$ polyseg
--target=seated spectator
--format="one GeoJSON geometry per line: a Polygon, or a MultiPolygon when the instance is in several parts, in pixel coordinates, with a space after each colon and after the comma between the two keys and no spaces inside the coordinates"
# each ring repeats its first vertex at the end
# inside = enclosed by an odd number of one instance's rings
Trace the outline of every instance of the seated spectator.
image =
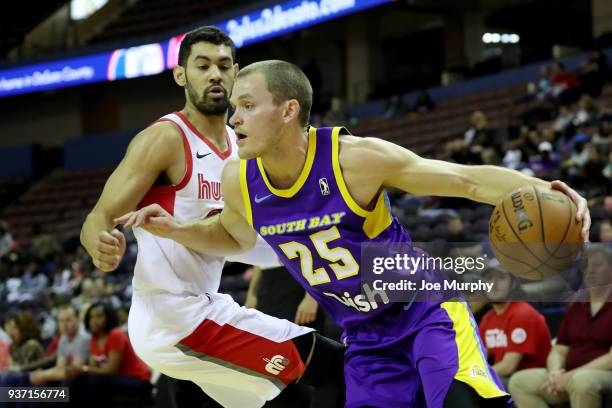
{"type": "Polygon", "coordinates": [[[5,221],[0,220],[0,259],[10,252],[14,247],[14,241],[12,236],[5,221]]]}
{"type": "Polygon", "coordinates": [[[588,60],[583,65],[580,70],[580,79],[584,92],[594,97],[599,96],[610,74],[610,69],[608,63],[607,56],[600,50],[596,50],[591,53],[588,60]]]}
{"type": "Polygon", "coordinates": [[[511,376],[517,371],[529,368],[545,367],[548,354],[551,348],[551,336],[544,317],[528,303],[521,301],[513,301],[518,283],[514,277],[500,266],[495,260],[485,271],[484,277],[493,283],[495,288],[488,296],[492,303],[493,308],[484,315],[480,324],[480,333],[493,367],[506,387],[511,376]]]}
{"type": "Polygon", "coordinates": [[[429,112],[433,111],[435,106],[429,94],[426,90],[422,90],[419,94],[415,103],[412,109],[413,111],[421,113],[424,112],[429,112]]]}
{"type": "Polygon", "coordinates": [[[79,370],[87,361],[89,355],[90,343],[90,336],[79,330],[80,324],[77,310],[70,304],[66,304],[58,307],[58,325],[61,336],[57,350],[57,359],[54,367],[44,370],[38,370],[34,371],[29,374],[29,380],[32,384],[39,385],[54,381],[62,381],[68,379],[68,374],[71,369],[79,370]]]}
{"type": "Polygon", "coordinates": [[[15,386],[23,386],[27,385],[27,375],[25,376],[21,373],[43,367],[47,367],[55,361],[55,356],[47,357],[45,355],[43,347],[40,342],[40,331],[37,323],[31,312],[21,312],[7,316],[5,324],[5,330],[11,339],[9,363],[7,373],[0,375],[0,386],[8,387],[15,386]]]}
{"type": "Polygon", "coordinates": [[[151,389],[150,379],[151,371],[136,355],[129,341],[127,334],[118,327],[118,321],[116,313],[108,304],[98,302],[91,305],[85,314],[85,326],[92,336],[90,343],[90,352],[88,363],[70,371],[69,376],[77,376],[71,384],[71,399],[83,403],[87,401],[94,401],[102,406],[111,406],[112,398],[117,396],[140,397],[145,398],[150,395],[151,389]]]}
{"type": "Polygon", "coordinates": [[[536,177],[548,180],[558,179],[560,175],[559,172],[559,167],[560,163],[556,155],[553,151],[552,143],[544,141],[539,144],[538,148],[539,154],[529,158],[529,167],[534,173],[536,177]]]}
{"type": "Polygon", "coordinates": [[[599,108],[591,96],[587,95],[582,95],[578,102],[578,110],[575,114],[573,121],[572,120],[573,125],[577,127],[589,124],[596,119],[599,112],[599,108]]]}
{"type": "Polygon", "coordinates": [[[610,245],[612,245],[612,221],[608,219],[606,219],[601,222],[599,226],[598,241],[599,242],[604,243],[610,245]]]}
{"type": "Polygon", "coordinates": [[[578,97],[578,92],[580,87],[580,83],[575,75],[567,71],[566,70],[564,64],[560,62],[554,62],[550,80],[552,84],[552,94],[558,101],[562,105],[573,103],[578,97]]]}
{"type": "Polygon", "coordinates": [[[589,263],[584,272],[584,281],[587,287],[585,298],[571,304],[564,317],[557,337],[557,341],[548,356],[546,368],[535,368],[517,372],[510,380],[509,389],[518,408],[535,408],[561,404],[570,401],[572,407],[583,408],[592,408],[601,407],[604,392],[609,392],[612,385],[612,302],[612,278],[609,273],[612,268],[612,251],[608,248],[596,247],[587,250],[589,263]]]}

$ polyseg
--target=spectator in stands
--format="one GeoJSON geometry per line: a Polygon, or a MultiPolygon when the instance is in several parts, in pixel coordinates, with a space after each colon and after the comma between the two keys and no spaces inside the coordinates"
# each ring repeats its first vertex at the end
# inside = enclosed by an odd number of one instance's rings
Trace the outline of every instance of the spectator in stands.
{"type": "MultiPolygon", "coordinates": [[[[23,311],[8,316],[5,322],[5,330],[11,339],[9,364],[8,369],[9,373],[13,373],[23,371],[29,371],[49,364],[51,360],[45,358],[43,346],[40,341],[40,333],[37,321],[31,313],[23,311]]],[[[4,377],[0,382],[6,384],[10,384],[16,379],[10,375],[4,377]]]]}
{"type": "Polygon", "coordinates": [[[596,50],[591,53],[588,60],[583,65],[580,69],[580,79],[584,92],[594,97],[596,97],[600,95],[603,88],[610,75],[610,70],[607,57],[601,50],[596,50]]]}
{"type": "Polygon", "coordinates": [[[588,264],[584,271],[584,280],[587,287],[585,297],[570,305],[562,321],[556,342],[548,356],[546,368],[536,368],[517,372],[510,380],[509,389],[519,408],[537,408],[564,403],[569,400],[573,408],[594,408],[602,406],[602,393],[610,390],[612,383],[612,293],[612,278],[609,272],[612,268],[612,249],[599,246],[593,246],[587,250],[588,264]]]}
{"type": "Polygon", "coordinates": [[[10,354],[10,348],[11,340],[7,333],[0,327],[0,372],[4,371],[8,368],[9,364],[10,354]]]}
{"type": "Polygon", "coordinates": [[[409,110],[404,103],[403,99],[401,95],[393,95],[387,99],[384,117],[388,119],[396,117],[401,115],[405,113],[409,110]]]}
{"type": "Polygon", "coordinates": [[[14,245],[14,241],[12,236],[9,230],[6,222],[0,219],[0,259],[6,255],[13,249],[14,245]]]}
{"type": "MultiPolygon", "coordinates": [[[[116,312],[106,303],[97,302],[91,305],[85,314],[85,326],[92,336],[90,342],[90,352],[88,363],[71,371],[70,376],[78,376],[72,384],[71,391],[76,391],[75,399],[81,403],[85,401],[94,401],[101,406],[111,406],[113,396],[145,397],[150,396],[151,388],[150,380],[151,371],[136,355],[129,341],[127,334],[117,327],[118,323],[116,312]]],[[[71,392],[71,400],[73,396],[71,392]]]]}
{"type": "Polygon", "coordinates": [[[552,88],[550,80],[550,69],[547,65],[540,66],[540,79],[536,82],[530,82],[527,87],[527,97],[523,97],[517,102],[534,100],[535,99],[539,101],[545,100],[549,98],[551,93],[552,88]]]}
{"type": "Polygon", "coordinates": [[[578,110],[575,114],[574,118],[572,122],[574,126],[578,127],[584,125],[588,125],[597,118],[599,112],[599,108],[592,97],[588,95],[582,95],[578,102],[578,110]]]}
{"type": "Polygon", "coordinates": [[[559,167],[560,163],[556,155],[553,151],[553,147],[551,143],[547,141],[544,141],[539,144],[538,149],[539,154],[536,155],[529,158],[529,167],[534,173],[536,177],[551,181],[560,178],[559,167]]]}
{"type": "Polygon", "coordinates": [[[42,261],[61,251],[61,247],[55,235],[48,232],[39,224],[35,224],[33,227],[33,232],[34,236],[31,243],[30,252],[37,260],[42,261]]]}
{"type": "Polygon", "coordinates": [[[429,94],[426,90],[421,90],[414,105],[412,109],[415,112],[421,113],[425,112],[429,112],[433,111],[435,107],[434,103],[429,94]]]}
{"type": "Polygon", "coordinates": [[[612,248],[612,222],[610,219],[606,219],[601,222],[599,226],[598,241],[599,242],[603,243],[608,244],[608,246],[612,248]]]}
{"type": "Polygon", "coordinates": [[[483,276],[494,284],[495,289],[487,295],[492,302],[492,309],[484,315],[479,326],[481,336],[489,357],[492,361],[493,367],[506,387],[511,376],[517,371],[529,368],[538,368],[545,367],[548,354],[551,348],[551,335],[543,315],[526,302],[517,300],[515,294],[519,284],[512,275],[502,268],[497,261],[493,261],[487,268],[483,276]]]}
{"type": "Polygon", "coordinates": [[[577,99],[580,86],[580,84],[576,76],[566,70],[564,64],[560,62],[554,62],[550,80],[552,84],[552,93],[553,95],[561,105],[572,103],[577,99]]]}
{"type": "Polygon", "coordinates": [[[21,290],[32,295],[32,298],[37,298],[41,293],[47,289],[48,283],[48,279],[46,275],[42,273],[40,264],[32,259],[28,264],[24,272],[22,277],[22,281],[21,290]]]}
{"type": "Polygon", "coordinates": [[[566,106],[561,106],[558,113],[553,125],[555,132],[561,132],[559,133],[565,132],[569,125],[571,125],[574,118],[573,112],[566,106]]]}

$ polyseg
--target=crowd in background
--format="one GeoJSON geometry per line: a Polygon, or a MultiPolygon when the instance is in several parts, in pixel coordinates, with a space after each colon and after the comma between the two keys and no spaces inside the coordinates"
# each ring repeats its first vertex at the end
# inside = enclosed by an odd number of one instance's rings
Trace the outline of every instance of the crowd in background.
{"type": "MultiPolygon", "coordinates": [[[[0,222],[0,343],[0,385],[76,383],[83,392],[76,399],[95,396],[96,400],[108,402],[109,394],[103,391],[109,387],[145,397],[151,392],[151,371],[134,355],[127,336],[126,323],[130,305],[132,272],[137,250],[133,237],[128,231],[128,245],[125,257],[117,271],[107,274],[95,269],[76,236],[61,243],[53,233],[37,225],[30,245],[20,245],[19,238],[12,236],[10,226],[0,222]]],[[[499,165],[548,180],[563,179],[588,199],[594,221],[590,241],[602,243],[600,268],[612,268],[612,110],[597,99],[610,76],[610,68],[603,54],[595,51],[576,73],[567,72],[561,63],[542,68],[540,79],[529,84],[526,95],[517,104],[537,102],[536,106],[523,114],[518,125],[505,128],[491,128],[484,112],[476,111],[469,117],[466,131],[449,140],[433,153],[434,157],[461,163],[499,165]]],[[[519,394],[519,404],[557,403],[570,399],[573,405],[584,407],[601,400],[593,397],[585,403],[584,390],[591,392],[595,386],[583,383],[594,376],[564,378],[565,374],[603,356],[592,353],[587,361],[574,355],[585,350],[575,350],[577,331],[587,329],[601,333],[608,348],[612,347],[612,319],[607,327],[579,325],[586,312],[570,308],[571,319],[564,319],[558,334],[558,347],[542,347],[525,340],[538,331],[537,338],[553,338],[543,318],[530,319],[540,323],[528,328],[516,324],[530,316],[542,316],[534,307],[493,302],[496,307],[477,314],[493,325],[481,333],[490,351],[505,343],[504,353],[492,352],[494,367],[519,394]],[[523,369],[545,370],[549,353],[574,356],[570,366],[560,366],[548,371],[531,372],[511,382],[512,374],[523,369]],[[511,340],[496,337],[486,330],[495,330],[495,324],[508,324],[508,318],[496,323],[509,309],[512,313],[511,340]],[[507,353],[527,355],[533,351],[534,355],[523,361],[503,361],[507,353]],[[544,397],[533,385],[544,384],[544,397]]],[[[463,200],[417,197],[391,192],[392,203],[399,217],[412,233],[414,241],[486,242],[490,208],[476,206],[463,200]]],[[[247,290],[253,270],[241,265],[230,265],[225,272],[220,291],[229,293],[240,303],[247,301],[247,290]]],[[[404,107],[399,97],[388,100],[385,118],[413,112],[425,115],[436,108],[428,94],[423,92],[414,107],[404,107]]],[[[500,282],[507,280],[508,289],[521,284],[495,264],[485,272],[500,282]]],[[[332,124],[348,121],[340,112],[331,111],[314,119],[332,124]]],[[[604,307],[610,317],[608,299],[604,299],[604,307]]],[[[612,354],[609,369],[612,389],[612,354]]],[[[300,290],[295,306],[302,300],[300,290]]],[[[607,370],[603,362],[597,369],[607,370]]]]}

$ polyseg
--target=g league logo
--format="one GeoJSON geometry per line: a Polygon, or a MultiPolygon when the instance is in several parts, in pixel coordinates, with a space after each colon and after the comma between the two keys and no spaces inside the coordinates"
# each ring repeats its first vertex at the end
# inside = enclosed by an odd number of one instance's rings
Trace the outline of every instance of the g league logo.
{"type": "Polygon", "coordinates": [[[330,195],[330,191],[328,182],[326,178],[320,178],[319,180],[319,184],[321,192],[322,195],[325,196],[330,195]]]}

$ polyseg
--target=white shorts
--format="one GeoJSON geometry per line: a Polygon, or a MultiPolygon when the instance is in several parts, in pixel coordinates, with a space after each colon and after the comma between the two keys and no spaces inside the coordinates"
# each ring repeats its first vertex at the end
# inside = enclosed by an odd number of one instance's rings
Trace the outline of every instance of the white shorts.
{"type": "Polygon", "coordinates": [[[145,294],[134,291],[128,324],[130,341],[139,357],[151,367],[168,376],[179,379],[192,381],[202,388],[204,392],[225,407],[260,407],[280,393],[286,385],[300,377],[305,369],[305,365],[291,339],[314,330],[296,325],[288,321],[266,315],[256,310],[241,307],[228,295],[214,293],[195,296],[180,296],[167,293],[145,294]]]}

